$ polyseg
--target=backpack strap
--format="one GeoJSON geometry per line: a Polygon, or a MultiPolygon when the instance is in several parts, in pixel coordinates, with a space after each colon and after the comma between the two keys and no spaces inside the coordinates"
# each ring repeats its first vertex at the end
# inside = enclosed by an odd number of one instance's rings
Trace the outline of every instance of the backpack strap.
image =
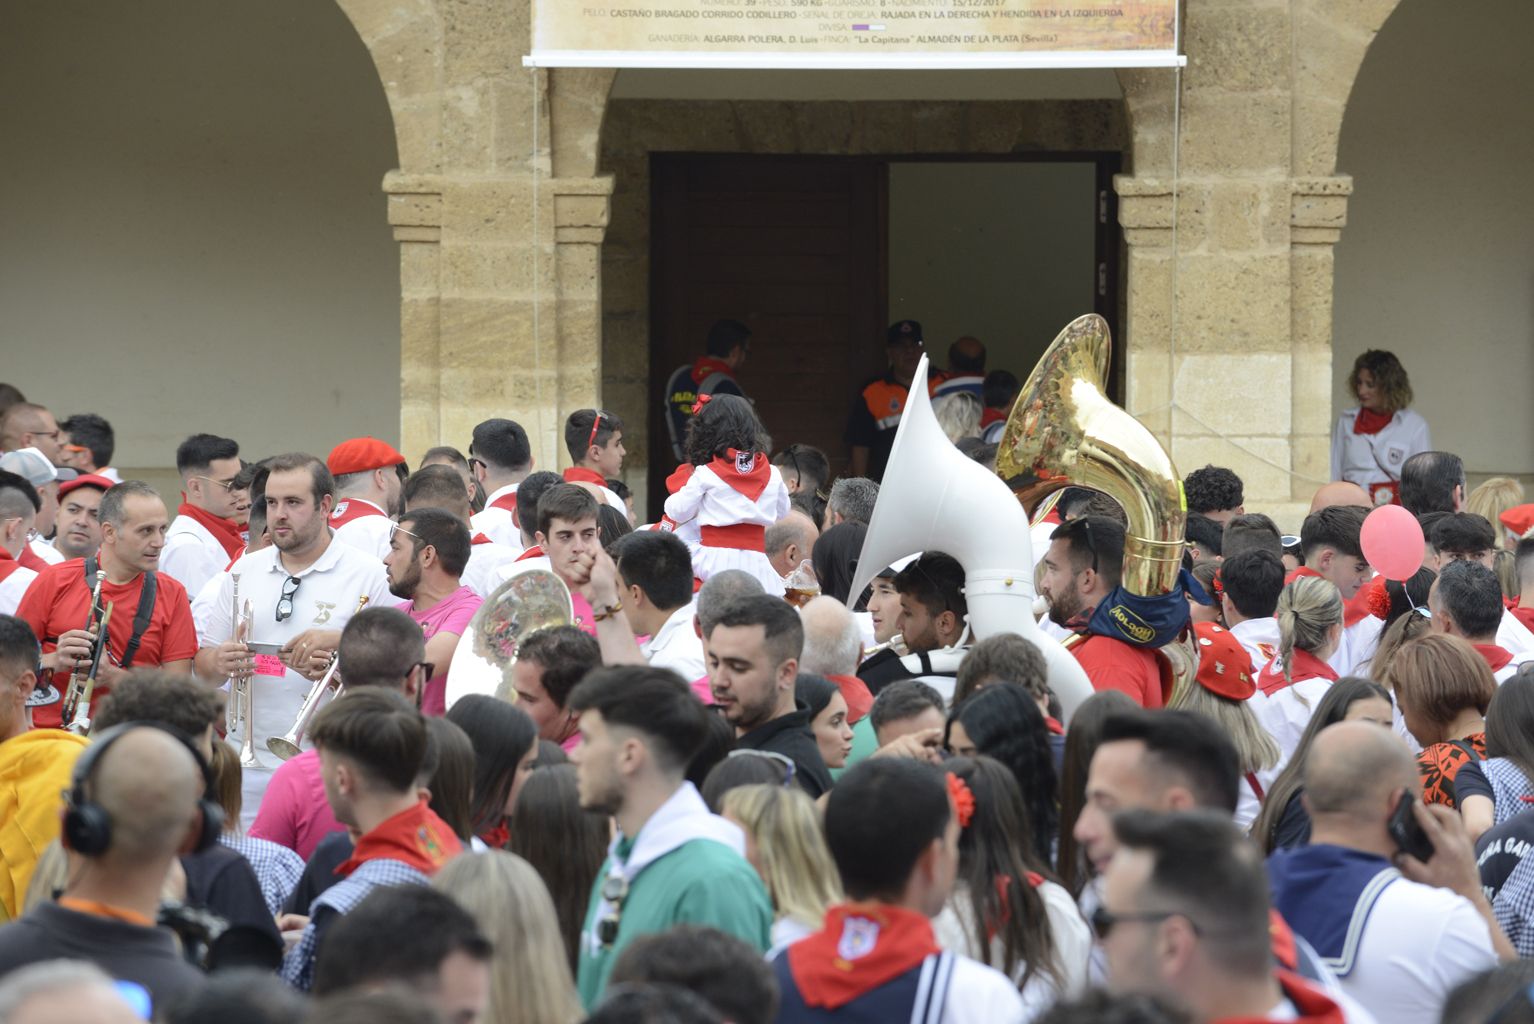
{"type": "MultiPolygon", "coordinates": [[[[133,621],[131,634],[119,666],[124,669],[130,669],[141,645],[143,637],[151,622],[157,595],[157,573],[146,570],[138,604],[133,621]]],[[[93,587],[98,568],[97,559],[93,556],[85,559],[83,563],[88,590],[93,587]]],[[[106,634],[102,638],[105,650],[110,651],[109,638],[106,634]]]]}

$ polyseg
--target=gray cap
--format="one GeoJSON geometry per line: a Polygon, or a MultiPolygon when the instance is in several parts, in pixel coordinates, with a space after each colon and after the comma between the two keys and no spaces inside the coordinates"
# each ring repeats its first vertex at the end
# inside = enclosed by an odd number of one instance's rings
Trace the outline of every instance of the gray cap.
{"type": "Polygon", "coordinates": [[[55,467],[40,450],[34,447],[28,447],[0,455],[0,469],[17,474],[28,480],[33,487],[40,488],[50,483],[72,480],[79,474],[75,469],[55,467]]]}

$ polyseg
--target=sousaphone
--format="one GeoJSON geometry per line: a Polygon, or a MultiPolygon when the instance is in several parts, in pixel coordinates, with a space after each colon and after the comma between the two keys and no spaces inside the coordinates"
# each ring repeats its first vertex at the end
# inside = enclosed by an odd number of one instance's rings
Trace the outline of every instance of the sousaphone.
{"type": "Polygon", "coordinates": [[[445,704],[450,709],[463,695],[480,694],[515,704],[514,671],[520,648],[527,637],[542,629],[574,623],[574,614],[570,590],[555,573],[542,569],[530,569],[512,576],[497,588],[474,615],[456,648],[445,685],[445,704]]]}

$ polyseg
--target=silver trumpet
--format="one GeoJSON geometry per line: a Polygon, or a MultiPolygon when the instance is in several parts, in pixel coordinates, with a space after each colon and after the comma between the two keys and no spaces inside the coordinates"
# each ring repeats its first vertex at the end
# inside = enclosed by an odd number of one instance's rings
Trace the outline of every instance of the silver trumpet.
{"type": "MultiPolygon", "coordinates": [[[[239,730],[241,735],[240,764],[242,769],[258,769],[263,767],[256,753],[253,737],[255,720],[254,711],[254,678],[248,673],[240,673],[232,678],[232,728],[239,730]]],[[[248,598],[242,603],[239,598],[239,574],[231,574],[233,582],[234,639],[238,642],[248,642],[252,632],[254,615],[252,603],[248,598]]]]}
{"type": "Polygon", "coordinates": [[[902,657],[910,654],[910,650],[904,639],[902,634],[897,633],[884,643],[877,644],[863,651],[863,662],[886,650],[893,650],[896,655],[902,657]]]}
{"type": "Polygon", "coordinates": [[[314,683],[304,700],[292,728],[283,737],[270,737],[265,741],[269,751],[284,761],[291,759],[300,753],[302,740],[314,716],[318,712],[323,695],[334,686],[338,698],[345,686],[335,679],[339,664],[339,657],[332,657],[329,667],[323,676],[314,683]]]}

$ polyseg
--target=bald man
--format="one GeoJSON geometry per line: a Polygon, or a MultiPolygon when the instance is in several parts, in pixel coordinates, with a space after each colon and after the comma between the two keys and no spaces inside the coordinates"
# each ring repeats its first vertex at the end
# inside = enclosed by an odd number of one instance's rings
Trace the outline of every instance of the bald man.
{"type": "Polygon", "coordinates": [[[1473,975],[1515,955],[1481,889],[1474,853],[1459,817],[1450,807],[1424,805],[1418,800],[1421,784],[1412,755],[1400,738],[1370,722],[1340,722],[1319,733],[1304,764],[1304,801],[1313,821],[1311,845],[1275,852],[1268,862],[1275,907],[1294,930],[1333,965],[1343,990],[1381,1021],[1403,1024],[1435,1024],[1449,991],[1473,975]],[[1435,850],[1425,863],[1402,851],[1390,827],[1392,815],[1405,799],[1411,819],[1435,850]]]}
{"type": "Polygon", "coordinates": [[[796,508],[792,508],[787,515],[766,529],[764,540],[765,552],[774,570],[781,576],[786,576],[799,566],[802,561],[811,558],[813,545],[819,534],[818,527],[810,516],[796,508]]]}
{"type": "Polygon", "coordinates": [[[33,965],[11,972],[0,983],[0,1019],[7,1024],[137,1024],[141,1019],[118,990],[112,978],[92,964],[76,961],[53,961],[33,965]]]}
{"type": "Polygon", "coordinates": [[[1318,489],[1313,497],[1309,512],[1313,513],[1323,508],[1340,505],[1348,505],[1372,508],[1373,504],[1364,488],[1354,483],[1343,481],[1327,483],[1318,489]]]}
{"type": "Polygon", "coordinates": [[[862,633],[853,615],[843,603],[831,596],[820,596],[811,600],[799,609],[804,632],[804,644],[799,667],[801,672],[817,674],[836,684],[848,706],[848,722],[854,726],[867,714],[874,700],[866,684],[855,673],[863,652],[862,633]]]}
{"type": "Polygon", "coordinates": [[[104,851],[77,850],[67,827],[61,841],[70,854],[70,881],[60,900],[33,905],[23,917],[0,929],[0,970],[8,971],[31,963],[62,958],[89,960],[114,977],[144,985],[156,1006],[201,984],[202,975],[184,961],[170,931],[155,927],[162,888],[174,860],[195,848],[203,825],[199,802],[205,786],[202,769],[189,746],[162,729],[137,725],[120,734],[110,731],[95,738],[97,757],[82,757],[75,767],[74,784],[82,788],[85,799],[99,808],[108,824],[109,840],[104,851]]]}
{"type": "Polygon", "coordinates": [[[983,404],[987,354],[984,344],[972,336],[962,336],[951,344],[948,351],[948,371],[940,376],[932,395],[933,399],[961,392],[971,394],[983,404]]]}

